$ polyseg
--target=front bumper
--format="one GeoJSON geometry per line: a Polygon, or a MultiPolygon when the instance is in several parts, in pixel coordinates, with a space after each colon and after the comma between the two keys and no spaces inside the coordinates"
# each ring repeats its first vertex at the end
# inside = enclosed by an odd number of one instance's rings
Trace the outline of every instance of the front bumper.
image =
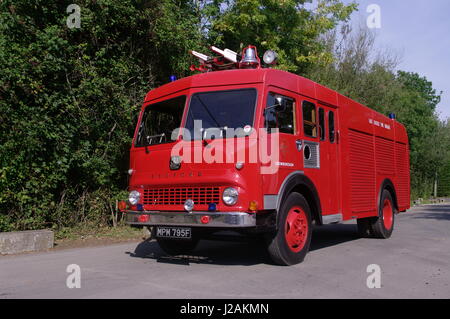
{"type": "Polygon", "coordinates": [[[145,211],[141,212],[131,211],[127,211],[125,219],[126,223],[131,225],[154,226],[178,226],[201,227],[234,228],[243,228],[256,227],[256,213],[236,212],[226,212],[222,213],[214,212],[195,212],[191,213],[183,212],[157,212],[145,211]],[[207,223],[201,218],[207,215],[209,218],[207,223]]]}

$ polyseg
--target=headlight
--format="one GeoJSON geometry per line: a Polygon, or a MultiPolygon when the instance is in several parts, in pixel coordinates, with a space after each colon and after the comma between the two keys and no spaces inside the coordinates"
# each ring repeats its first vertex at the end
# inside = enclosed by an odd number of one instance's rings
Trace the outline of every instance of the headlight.
{"type": "Polygon", "coordinates": [[[225,204],[230,206],[236,204],[236,203],[238,199],[238,192],[235,188],[229,187],[231,188],[227,188],[224,190],[222,198],[225,204]]]}
{"type": "Polygon", "coordinates": [[[131,205],[136,205],[139,201],[140,197],[140,193],[139,192],[134,190],[135,191],[131,191],[129,194],[128,200],[131,205]]]}

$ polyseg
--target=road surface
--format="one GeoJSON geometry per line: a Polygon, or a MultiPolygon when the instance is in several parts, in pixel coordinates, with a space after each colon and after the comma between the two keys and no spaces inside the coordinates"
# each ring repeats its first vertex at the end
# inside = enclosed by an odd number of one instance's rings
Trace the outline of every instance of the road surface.
{"type": "Polygon", "coordinates": [[[172,258],[165,255],[154,241],[119,244],[101,247],[81,248],[12,256],[0,256],[0,298],[278,298],[450,298],[450,204],[442,205],[416,207],[408,212],[397,216],[394,234],[390,240],[368,239],[358,238],[355,223],[325,226],[314,230],[311,250],[302,264],[289,267],[274,266],[269,263],[261,249],[250,244],[206,241],[201,243],[193,255],[188,258],[172,258]],[[80,288],[68,289],[66,282],[69,275],[66,268],[72,264],[80,265],[80,288]],[[375,273],[367,272],[367,267],[372,264],[379,265],[381,288],[367,288],[367,278],[375,273]]]}

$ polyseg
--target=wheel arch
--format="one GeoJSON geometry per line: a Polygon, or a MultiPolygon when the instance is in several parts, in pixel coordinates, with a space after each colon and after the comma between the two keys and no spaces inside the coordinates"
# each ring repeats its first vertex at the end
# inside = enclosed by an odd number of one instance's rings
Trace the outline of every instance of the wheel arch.
{"type": "Polygon", "coordinates": [[[322,217],[322,212],[320,200],[319,195],[317,189],[312,181],[302,172],[298,171],[291,174],[286,178],[281,187],[279,192],[278,197],[276,208],[277,214],[276,214],[278,222],[278,214],[281,208],[281,206],[288,196],[293,192],[297,192],[304,196],[310,207],[312,212],[312,218],[318,226],[323,224],[322,217]]]}
{"type": "Polygon", "coordinates": [[[386,178],[381,184],[378,194],[378,199],[377,203],[380,203],[381,198],[383,190],[385,189],[389,191],[391,195],[394,202],[394,205],[398,212],[399,207],[398,205],[397,196],[394,184],[393,183],[389,178],[386,178]]]}

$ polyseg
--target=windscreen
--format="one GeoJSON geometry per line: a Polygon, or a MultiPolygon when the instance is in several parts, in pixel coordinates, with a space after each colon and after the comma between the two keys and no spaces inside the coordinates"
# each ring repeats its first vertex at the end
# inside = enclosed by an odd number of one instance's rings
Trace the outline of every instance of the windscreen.
{"type": "Polygon", "coordinates": [[[257,95],[256,89],[241,89],[237,90],[206,92],[193,94],[188,111],[187,119],[185,127],[189,136],[184,135],[184,139],[205,139],[209,134],[209,137],[214,136],[214,138],[222,138],[248,135],[253,124],[257,95]]]}
{"type": "Polygon", "coordinates": [[[180,127],[185,104],[186,96],[180,96],[178,97],[157,103],[148,105],[145,109],[143,114],[136,141],[136,147],[140,147],[173,142],[176,138],[176,134],[171,134],[180,127]]]}

